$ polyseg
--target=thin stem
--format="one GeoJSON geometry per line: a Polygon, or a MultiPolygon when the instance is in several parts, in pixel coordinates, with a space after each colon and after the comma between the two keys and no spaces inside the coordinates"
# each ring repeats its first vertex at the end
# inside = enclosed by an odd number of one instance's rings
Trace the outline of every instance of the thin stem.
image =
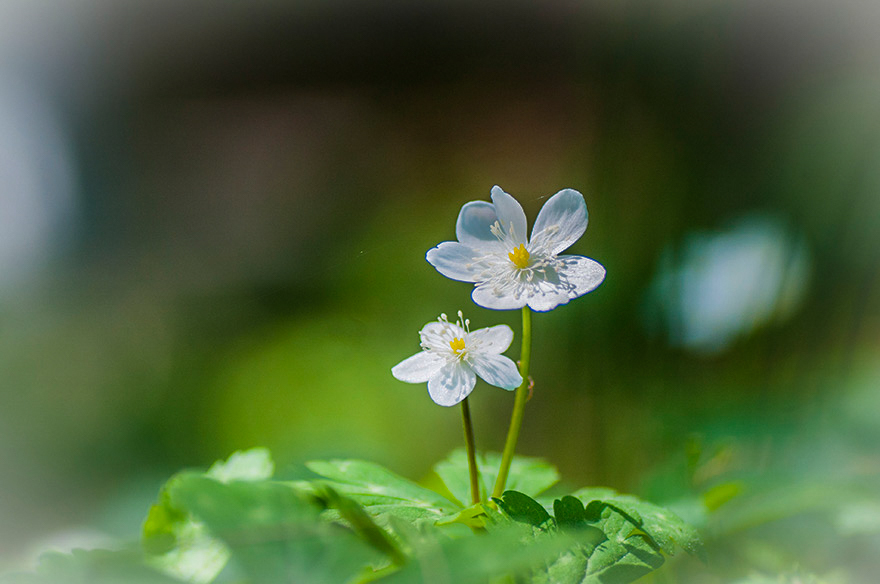
{"type": "Polygon", "coordinates": [[[500,497],[504,492],[523,417],[525,403],[528,396],[530,355],[531,349],[531,312],[528,306],[524,306],[522,310],[522,347],[520,359],[520,372],[523,379],[521,384],[516,390],[514,406],[497,479],[492,493],[492,497],[500,497]]]}
{"type": "Polygon", "coordinates": [[[462,420],[463,424],[470,479],[470,486],[473,505],[481,502],[479,483],[479,473],[476,460],[475,442],[468,401],[467,397],[461,402],[462,420]]]}

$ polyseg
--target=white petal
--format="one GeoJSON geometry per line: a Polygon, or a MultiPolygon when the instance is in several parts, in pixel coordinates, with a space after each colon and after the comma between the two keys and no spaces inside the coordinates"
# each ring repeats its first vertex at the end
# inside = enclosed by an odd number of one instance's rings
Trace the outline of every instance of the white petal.
{"type": "Polygon", "coordinates": [[[546,312],[551,310],[562,304],[566,304],[571,298],[566,289],[559,285],[545,281],[536,284],[528,300],[528,305],[532,310],[540,312],[546,312]]]}
{"type": "Polygon", "coordinates": [[[392,375],[398,380],[410,383],[423,383],[427,381],[437,374],[447,361],[443,358],[429,351],[423,351],[406,359],[392,368],[392,375]]]}
{"type": "Polygon", "coordinates": [[[502,355],[479,355],[474,358],[472,362],[472,366],[477,375],[490,384],[508,390],[516,389],[522,382],[522,378],[515,363],[509,358],[502,355]]]}
{"type": "Polygon", "coordinates": [[[570,287],[568,294],[571,299],[576,298],[590,292],[599,286],[604,280],[606,272],[605,268],[597,262],[589,258],[581,256],[565,255],[557,258],[565,262],[565,266],[563,276],[567,281],[570,287]]]}
{"type": "Polygon", "coordinates": [[[471,332],[468,336],[467,342],[471,345],[478,348],[481,353],[494,354],[500,354],[508,349],[513,339],[514,333],[510,327],[504,324],[491,327],[479,329],[471,332]]]}
{"type": "Polygon", "coordinates": [[[564,189],[552,196],[544,205],[540,211],[533,228],[530,247],[545,247],[552,254],[557,254],[568,248],[582,236],[587,228],[588,220],[587,208],[583,195],[574,189],[564,189]]]}
{"type": "Polygon", "coordinates": [[[509,310],[521,308],[526,305],[528,299],[524,296],[518,298],[511,294],[496,294],[494,286],[490,283],[482,285],[478,285],[473,291],[471,296],[474,302],[480,306],[491,309],[500,310],[509,310]]]}
{"type": "Polygon", "coordinates": [[[476,282],[476,275],[483,269],[475,262],[480,253],[468,246],[457,242],[444,242],[426,252],[426,260],[443,275],[454,280],[469,282],[476,282]]]}
{"type": "Polygon", "coordinates": [[[502,246],[490,228],[498,220],[495,206],[485,201],[473,201],[465,204],[460,211],[456,224],[456,235],[459,242],[476,249],[489,251],[494,249],[501,250],[502,246]]]}
{"type": "Polygon", "coordinates": [[[510,195],[505,192],[498,186],[494,186],[491,191],[491,197],[494,204],[496,215],[504,231],[512,235],[512,240],[517,245],[527,243],[527,223],[525,214],[520,204],[510,195]]]}
{"type": "Polygon", "coordinates": [[[443,406],[452,406],[459,403],[470,394],[475,386],[476,378],[474,371],[457,360],[443,366],[437,373],[428,380],[428,387],[429,395],[436,404],[443,406]]]}

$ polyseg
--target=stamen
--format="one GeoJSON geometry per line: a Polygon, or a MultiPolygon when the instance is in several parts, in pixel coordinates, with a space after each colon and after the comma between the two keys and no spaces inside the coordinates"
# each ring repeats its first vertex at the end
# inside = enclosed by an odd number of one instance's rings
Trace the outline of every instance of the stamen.
{"type": "Polygon", "coordinates": [[[529,265],[530,255],[524,244],[521,244],[508,254],[510,260],[518,269],[526,269],[529,265]]]}
{"type": "Polygon", "coordinates": [[[463,330],[467,333],[469,333],[469,326],[470,322],[469,319],[465,319],[461,310],[459,310],[457,314],[458,316],[458,320],[456,324],[463,330]]]}

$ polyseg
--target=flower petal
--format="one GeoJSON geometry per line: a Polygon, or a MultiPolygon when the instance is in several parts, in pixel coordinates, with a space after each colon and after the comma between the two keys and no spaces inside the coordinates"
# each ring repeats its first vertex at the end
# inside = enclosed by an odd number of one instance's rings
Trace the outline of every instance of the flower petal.
{"type": "Polygon", "coordinates": [[[592,291],[600,285],[604,280],[606,273],[605,268],[597,262],[587,257],[570,255],[558,256],[565,264],[563,275],[569,285],[569,297],[573,299],[592,291]]]}
{"type": "Polygon", "coordinates": [[[497,238],[491,231],[491,227],[498,219],[495,206],[485,201],[473,201],[465,204],[460,211],[456,224],[456,236],[459,242],[466,245],[479,250],[501,250],[502,246],[497,238]]]}
{"type": "Polygon", "coordinates": [[[505,192],[496,185],[491,189],[491,197],[494,204],[496,214],[499,222],[506,233],[510,234],[515,247],[517,245],[527,243],[527,223],[525,214],[520,204],[510,195],[505,192]]]}
{"type": "Polygon", "coordinates": [[[454,280],[469,282],[476,282],[477,274],[483,269],[477,261],[480,254],[475,249],[457,242],[443,242],[437,246],[427,251],[426,260],[443,275],[454,280]]]}
{"type": "Polygon", "coordinates": [[[522,382],[522,378],[515,363],[509,358],[502,355],[484,354],[473,357],[472,366],[477,375],[490,384],[508,390],[516,389],[522,382]]]}
{"type": "Polygon", "coordinates": [[[472,300],[481,307],[497,310],[509,310],[521,308],[527,304],[528,299],[525,296],[517,297],[512,294],[496,293],[496,287],[491,283],[487,283],[476,286],[472,293],[472,300]]]}
{"type": "Polygon", "coordinates": [[[540,211],[533,228],[530,247],[544,247],[551,253],[555,255],[565,250],[578,240],[585,232],[588,222],[587,208],[583,195],[574,189],[564,189],[552,196],[544,205],[540,211]]]}
{"type": "Polygon", "coordinates": [[[468,336],[468,342],[470,346],[477,347],[481,353],[496,354],[500,354],[508,349],[513,339],[514,333],[510,327],[504,324],[480,329],[471,332],[468,336]]]}
{"type": "Polygon", "coordinates": [[[428,380],[428,388],[429,394],[433,401],[439,405],[448,407],[458,404],[470,394],[475,386],[476,378],[474,371],[457,360],[443,366],[437,373],[428,380]]]}
{"type": "Polygon", "coordinates": [[[549,311],[560,305],[565,304],[572,298],[569,294],[566,288],[559,284],[548,281],[542,281],[536,283],[532,290],[527,302],[529,307],[534,311],[543,312],[549,311]]]}
{"type": "Polygon", "coordinates": [[[399,380],[410,383],[424,383],[436,375],[447,361],[435,353],[427,351],[423,351],[404,360],[392,368],[392,375],[399,380]]]}

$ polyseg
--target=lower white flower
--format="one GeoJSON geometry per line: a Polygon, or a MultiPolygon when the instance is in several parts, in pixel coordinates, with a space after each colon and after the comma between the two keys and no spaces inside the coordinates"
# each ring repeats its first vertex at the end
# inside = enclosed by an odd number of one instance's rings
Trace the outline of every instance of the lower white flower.
{"type": "Polygon", "coordinates": [[[470,331],[468,322],[459,310],[459,320],[454,323],[449,322],[446,315],[442,313],[437,321],[426,324],[420,331],[422,351],[406,359],[392,368],[392,375],[399,380],[410,383],[427,383],[429,394],[433,401],[442,406],[453,406],[465,399],[472,391],[478,376],[488,383],[506,390],[516,389],[523,381],[515,363],[508,357],[501,355],[511,344],[514,333],[506,324],[470,331]]]}
{"type": "Polygon", "coordinates": [[[527,238],[527,222],[523,209],[514,198],[495,185],[491,192],[492,203],[473,200],[462,207],[456,225],[457,242],[445,241],[427,252],[426,260],[442,274],[452,279],[476,284],[472,296],[475,303],[486,308],[502,310],[521,308],[527,305],[534,311],[547,311],[593,290],[605,279],[605,267],[590,258],[574,255],[558,255],[581,237],[587,228],[588,218],[586,204],[580,192],[566,188],[552,196],[541,209],[532,230],[531,238],[527,238]]]}

